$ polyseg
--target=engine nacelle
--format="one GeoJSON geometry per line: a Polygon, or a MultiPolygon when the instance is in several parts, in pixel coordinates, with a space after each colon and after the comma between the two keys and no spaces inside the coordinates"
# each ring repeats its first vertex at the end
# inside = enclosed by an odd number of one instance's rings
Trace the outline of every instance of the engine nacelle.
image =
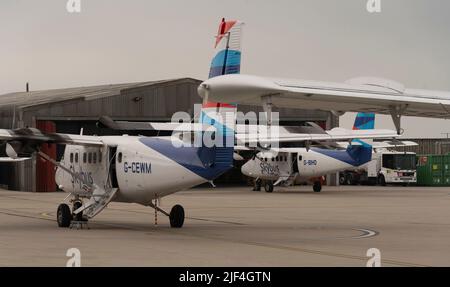
{"type": "Polygon", "coordinates": [[[23,143],[19,141],[10,141],[12,142],[7,142],[6,145],[5,151],[8,157],[15,159],[23,157],[31,157],[31,156],[35,150],[29,146],[23,145],[23,143]]]}

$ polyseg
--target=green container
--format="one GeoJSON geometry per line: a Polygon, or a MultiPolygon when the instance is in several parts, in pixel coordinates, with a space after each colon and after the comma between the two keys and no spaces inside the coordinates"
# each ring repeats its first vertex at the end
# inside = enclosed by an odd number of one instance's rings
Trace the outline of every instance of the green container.
{"type": "Polygon", "coordinates": [[[417,157],[417,184],[424,186],[443,186],[450,185],[450,156],[444,155],[421,155],[417,157]]]}
{"type": "Polygon", "coordinates": [[[443,156],[443,185],[448,186],[450,186],[450,154],[448,155],[443,156]]]}

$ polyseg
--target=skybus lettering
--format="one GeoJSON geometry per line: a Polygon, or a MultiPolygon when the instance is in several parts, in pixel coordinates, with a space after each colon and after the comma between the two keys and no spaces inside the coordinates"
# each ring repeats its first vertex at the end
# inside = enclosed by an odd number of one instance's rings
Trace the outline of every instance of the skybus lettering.
{"type": "Polygon", "coordinates": [[[75,185],[75,184],[79,185],[80,188],[83,188],[82,187],[85,181],[86,182],[91,184],[95,183],[94,182],[92,175],[92,172],[84,172],[80,171],[82,172],[75,172],[75,175],[72,175],[72,184],[75,185]],[[83,180],[82,182],[80,179],[81,177],[83,180]]]}
{"type": "Polygon", "coordinates": [[[136,174],[143,173],[149,174],[152,172],[151,167],[151,163],[143,162],[131,162],[133,163],[124,162],[124,172],[127,173],[129,172],[134,173],[138,173],[136,174]]]}

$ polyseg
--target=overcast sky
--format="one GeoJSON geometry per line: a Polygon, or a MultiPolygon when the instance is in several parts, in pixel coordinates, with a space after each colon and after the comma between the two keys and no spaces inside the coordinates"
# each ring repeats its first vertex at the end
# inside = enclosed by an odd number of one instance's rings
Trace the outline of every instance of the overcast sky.
{"type": "MultiPolygon", "coordinates": [[[[450,0],[381,0],[381,13],[368,13],[366,9],[367,0],[283,0],[273,1],[251,0],[178,0],[81,0],[82,10],[78,15],[66,12],[66,0],[0,0],[0,94],[24,90],[27,80],[33,90],[95,85],[99,84],[144,81],[181,77],[206,79],[212,54],[213,39],[221,17],[239,19],[245,22],[243,49],[242,73],[269,76],[341,82],[358,76],[375,76],[395,80],[410,88],[450,90],[450,0]]],[[[450,121],[406,117],[402,123],[408,137],[426,136],[441,137],[441,133],[450,132],[450,121]]],[[[388,117],[377,116],[377,128],[394,128],[388,117]]],[[[350,127],[355,115],[347,114],[341,118],[341,126],[350,127]]]]}

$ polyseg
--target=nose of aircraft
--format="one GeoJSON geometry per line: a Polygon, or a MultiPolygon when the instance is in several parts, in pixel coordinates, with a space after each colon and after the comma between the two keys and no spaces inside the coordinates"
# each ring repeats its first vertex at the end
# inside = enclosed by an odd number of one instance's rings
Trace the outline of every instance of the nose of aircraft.
{"type": "Polygon", "coordinates": [[[241,168],[241,172],[245,175],[248,176],[252,176],[252,168],[253,164],[252,160],[250,160],[244,164],[241,168]]]}

